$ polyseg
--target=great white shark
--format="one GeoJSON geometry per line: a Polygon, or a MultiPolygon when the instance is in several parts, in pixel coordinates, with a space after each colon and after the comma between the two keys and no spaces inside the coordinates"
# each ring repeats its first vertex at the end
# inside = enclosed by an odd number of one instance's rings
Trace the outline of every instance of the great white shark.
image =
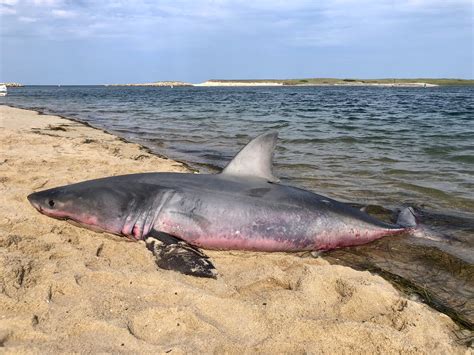
{"type": "Polygon", "coordinates": [[[268,252],[319,251],[364,244],[388,235],[400,234],[417,226],[413,210],[409,207],[401,211],[396,224],[385,223],[351,206],[306,190],[281,184],[272,172],[272,161],[278,133],[270,132],[261,135],[249,142],[219,174],[153,173],[134,174],[102,178],[36,192],[28,196],[30,203],[42,214],[90,229],[120,235],[136,240],[145,240],[147,247],[155,254],[158,267],[197,276],[216,277],[216,271],[207,256],[199,249],[264,251],[268,252]]]}

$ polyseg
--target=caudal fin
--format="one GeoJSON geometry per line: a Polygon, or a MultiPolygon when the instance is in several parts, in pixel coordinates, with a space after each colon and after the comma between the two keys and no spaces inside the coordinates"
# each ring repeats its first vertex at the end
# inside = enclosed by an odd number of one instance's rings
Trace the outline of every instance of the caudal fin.
{"type": "Polygon", "coordinates": [[[411,207],[407,207],[403,209],[399,213],[396,224],[402,227],[407,228],[413,228],[417,227],[417,221],[416,214],[413,208],[411,207]]]}
{"type": "Polygon", "coordinates": [[[410,235],[413,237],[426,239],[439,242],[451,242],[456,239],[450,236],[446,235],[432,227],[420,223],[420,217],[413,207],[406,207],[400,211],[397,220],[396,224],[401,227],[411,229],[410,235]]]}

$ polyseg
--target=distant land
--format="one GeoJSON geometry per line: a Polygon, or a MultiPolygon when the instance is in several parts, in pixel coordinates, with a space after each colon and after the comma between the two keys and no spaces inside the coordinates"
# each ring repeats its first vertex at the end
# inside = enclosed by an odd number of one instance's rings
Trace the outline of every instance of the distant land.
{"type": "MultiPolygon", "coordinates": [[[[181,81],[161,81],[141,83],[111,84],[104,84],[103,86],[156,87],[166,87],[217,86],[221,87],[232,86],[358,86],[393,87],[424,87],[447,86],[474,86],[474,79],[463,79],[441,78],[437,79],[427,78],[399,79],[388,78],[382,79],[349,79],[327,78],[306,78],[304,79],[213,79],[200,83],[195,84],[181,81]]],[[[8,87],[22,87],[26,85],[14,82],[0,83],[0,85],[5,85],[8,87]]]]}
{"type": "Polygon", "coordinates": [[[0,81],[0,85],[5,85],[7,87],[22,87],[25,85],[18,83],[14,82],[2,83],[0,81]]]}
{"type": "Polygon", "coordinates": [[[259,85],[265,84],[294,86],[319,85],[323,86],[328,85],[334,85],[339,86],[343,85],[348,86],[422,86],[428,86],[461,85],[474,85],[474,80],[458,79],[431,79],[427,78],[397,79],[390,78],[382,79],[349,79],[327,78],[308,78],[304,79],[253,79],[237,80],[217,79],[209,80],[201,84],[195,84],[200,86],[223,85],[237,85],[239,84],[250,85],[254,84],[259,85]]]}
{"type": "Polygon", "coordinates": [[[128,84],[114,84],[104,85],[107,86],[146,86],[167,87],[174,87],[193,86],[193,84],[180,81],[158,81],[156,82],[128,84]]]}
{"type": "Polygon", "coordinates": [[[157,86],[161,87],[196,86],[370,86],[393,87],[432,87],[437,86],[474,85],[474,80],[466,79],[433,79],[425,78],[403,79],[348,79],[326,78],[307,78],[305,79],[236,79],[232,80],[226,79],[214,79],[208,80],[202,83],[195,84],[178,81],[161,81],[145,83],[127,84],[113,84],[107,86],[157,86]]]}

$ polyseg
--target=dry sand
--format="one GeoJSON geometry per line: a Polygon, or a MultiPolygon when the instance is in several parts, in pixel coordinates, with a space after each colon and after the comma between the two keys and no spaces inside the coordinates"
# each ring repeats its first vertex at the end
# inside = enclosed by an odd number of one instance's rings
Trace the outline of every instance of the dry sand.
{"type": "Polygon", "coordinates": [[[138,145],[125,142],[114,136],[73,121],[0,105],[0,353],[100,352],[181,353],[188,352],[339,353],[464,353],[469,351],[456,343],[453,331],[458,328],[448,317],[403,296],[381,277],[340,266],[329,265],[325,260],[291,254],[275,253],[208,252],[221,275],[217,280],[200,279],[156,268],[151,254],[141,242],[131,242],[115,236],[88,231],[39,214],[27,203],[26,196],[33,191],[93,178],[128,173],[154,171],[187,171],[180,163],[150,155],[138,145]]]}

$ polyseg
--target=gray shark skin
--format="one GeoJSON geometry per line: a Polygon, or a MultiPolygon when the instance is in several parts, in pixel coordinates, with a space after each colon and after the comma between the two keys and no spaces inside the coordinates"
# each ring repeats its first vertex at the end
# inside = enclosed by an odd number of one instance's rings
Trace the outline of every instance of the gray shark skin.
{"type": "Polygon", "coordinates": [[[220,174],[146,173],[110,177],[87,181],[34,193],[28,196],[28,200],[40,213],[54,218],[67,220],[72,223],[91,229],[120,235],[137,240],[147,240],[147,244],[157,257],[157,264],[161,267],[199,276],[215,277],[212,265],[197,248],[223,250],[282,251],[302,251],[325,250],[367,243],[384,236],[402,233],[416,226],[412,209],[404,210],[396,224],[385,223],[345,204],[305,190],[277,183],[278,179],[272,175],[272,159],[277,137],[277,133],[268,133],[257,137],[244,147],[220,174]]]}

